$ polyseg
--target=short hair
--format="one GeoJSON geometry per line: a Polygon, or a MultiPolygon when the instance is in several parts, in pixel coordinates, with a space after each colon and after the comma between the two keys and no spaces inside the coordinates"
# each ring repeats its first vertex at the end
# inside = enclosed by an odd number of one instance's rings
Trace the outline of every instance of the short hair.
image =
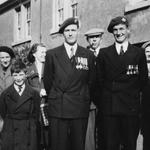
{"type": "Polygon", "coordinates": [[[22,71],[26,73],[27,71],[26,65],[23,63],[22,59],[17,59],[12,63],[11,70],[11,75],[14,73],[18,73],[22,71]]]}
{"type": "Polygon", "coordinates": [[[27,58],[30,63],[33,63],[35,61],[35,57],[33,55],[37,50],[37,48],[38,46],[43,47],[47,47],[42,43],[36,43],[34,44],[33,44],[28,54],[27,58]]]}

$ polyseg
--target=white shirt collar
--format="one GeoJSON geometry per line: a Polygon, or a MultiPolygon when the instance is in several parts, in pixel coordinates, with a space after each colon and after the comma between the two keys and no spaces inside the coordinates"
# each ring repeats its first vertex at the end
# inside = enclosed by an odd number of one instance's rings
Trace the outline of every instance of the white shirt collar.
{"type": "Polygon", "coordinates": [[[39,77],[40,80],[42,76],[43,66],[44,63],[42,63],[38,61],[36,61],[35,64],[39,77]]]}
{"type": "Polygon", "coordinates": [[[129,41],[125,41],[125,42],[121,44],[116,42],[115,45],[116,49],[118,54],[120,54],[120,49],[122,45],[123,47],[123,51],[126,52],[128,48],[129,43],[127,42],[129,41]]]}
{"type": "Polygon", "coordinates": [[[22,88],[20,92],[19,93],[19,89],[17,85],[15,83],[14,86],[15,90],[17,91],[19,95],[23,95],[22,94],[25,88],[25,82],[22,86],[22,88]]]}
{"type": "Polygon", "coordinates": [[[100,46],[98,47],[94,50],[90,48],[90,49],[94,54],[97,58],[98,55],[100,50],[100,46]]]}
{"type": "Polygon", "coordinates": [[[77,43],[73,44],[75,45],[70,45],[65,42],[64,43],[64,44],[66,51],[68,55],[69,58],[71,55],[71,50],[72,46],[74,50],[74,55],[75,55],[77,48],[77,43]]]}

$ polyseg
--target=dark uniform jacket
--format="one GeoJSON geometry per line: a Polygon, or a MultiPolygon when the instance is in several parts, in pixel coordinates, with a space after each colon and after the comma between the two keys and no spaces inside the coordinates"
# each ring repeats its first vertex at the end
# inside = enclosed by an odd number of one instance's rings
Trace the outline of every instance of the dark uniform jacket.
{"type": "Polygon", "coordinates": [[[21,96],[18,94],[14,87],[14,84],[9,87],[3,92],[0,98],[0,114],[4,120],[4,125],[3,129],[1,133],[2,141],[2,150],[37,150],[37,145],[36,124],[39,112],[39,94],[29,86],[27,84],[21,96]]]}
{"type": "Polygon", "coordinates": [[[46,91],[48,94],[49,111],[49,115],[54,117],[71,118],[79,118],[88,117],[89,111],[90,98],[89,91],[91,89],[94,78],[95,73],[94,56],[91,52],[84,48],[78,45],[77,50],[75,56],[75,64],[72,66],[71,62],[69,58],[65,49],[64,45],[61,46],[47,52],[44,73],[44,84],[46,91]]]}
{"type": "Polygon", "coordinates": [[[149,78],[147,83],[143,90],[142,95],[142,113],[145,115],[149,116],[150,114],[150,78],[149,78]]]}
{"type": "Polygon", "coordinates": [[[102,88],[101,108],[104,114],[119,114],[130,115],[134,115],[138,114],[140,105],[140,92],[147,80],[148,73],[147,69],[146,60],[145,54],[143,49],[134,46],[130,44],[129,44],[127,50],[123,56],[119,56],[116,50],[115,45],[112,45],[106,48],[102,49],[101,50],[98,57],[97,62],[97,80],[102,88]]]}

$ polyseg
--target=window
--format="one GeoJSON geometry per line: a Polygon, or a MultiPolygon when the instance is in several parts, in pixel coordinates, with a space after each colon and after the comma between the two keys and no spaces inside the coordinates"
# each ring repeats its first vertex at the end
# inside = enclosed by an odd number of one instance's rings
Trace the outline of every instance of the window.
{"type": "Polygon", "coordinates": [[[16,31],[17,34],[17,39],[20,39],[21,37],[21,7],[18,7],[16,10],[16,14],[17,28],[16,27],[17,33],[16,31]]]}
{"type": "Polygon", "coordinates": [[[125,13],[126,13],[137,10],[149,7],[150,5],[150,0],[128,0],[127,3],[126,7],[125,8],[125,13]]]}
{"type": "Polygon", "coordinates": [[[26,2],[28,3],[21,4],[19,7],[15,8],[14,13],[14,44],[17,43],[19,43],[27,41],[31,39],[31,7],[30,2],[26,2]]]}
{"type": "Polygon", "coordinates": [[[130,5],[134,5],[140,2],[145,1],[147,0],[128,0],[128,2],[130,5]]]}
{"type": "Polygon", "coordinates": [[[73,0],[71,5],[72,9],[72,15],[73,17],[77,17],[77,2],[74,0],[73,0]]]}
{"type": "Polygon", "coordinates": [[[53,16],[52,21],[53,22],[51,32],[51,34],[56,33],[58,31],[59,27],[65,19],[66,19],[70,17],[77,17],[78,15],[78,4],[77,0],[53,0],[53,14],[52,12],[53,16]]]}
{"type": "Polygon", "coordinates": [[[59,25],[61,25],[62,21],[63,23],[64,15],[64,11],[63,4],[63,0],[58,0],[58,16],[59,20],[58,18],[59,22],[59,25]]]}
{"type": "Polygon", "coordinates": [[[26,20],[25,18],[26,24],[26,34],[27,38],[29,36],[31,36],[31,10],[30,3],[29,3],[25,5],[26,15],[26,20]]]}

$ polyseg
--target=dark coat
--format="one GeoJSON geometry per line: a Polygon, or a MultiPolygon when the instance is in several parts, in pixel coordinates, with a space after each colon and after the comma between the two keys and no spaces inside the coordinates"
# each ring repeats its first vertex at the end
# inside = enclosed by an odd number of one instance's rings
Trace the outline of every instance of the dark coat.
{"type": "MultiPolygon", "coordinates": [[[[40,93],[40,91],[43,87],[44,89],[43,80],[43,74],[41,75],[42,77],[41,78],[41,82],[39,79],[39,75],[36,67],[34,63],[28,68],[27,73],[28,77],[28,81],[29,85],[33,87],[35,89],[40,93]]],[[[44,64],[43,67],[44,69],[44,64]]]]}
{"type": "Polygon", "coordinates": [[[11,71],[10,70],[11,66],[9,66],[4,75],[4,70],[3,72],[1,65],[0,67],[0,94],[13,83],[13,79],[11,75],[11,71]]]}
{"type": "Polygon", "coordinates": [[[50,116],[66,118],[83,118],[88,117],[89,112],[90,100],[89,90],[92,88],[95,74],[94,56],[91,52],[84,48],[78,45],[78,47],[75,56],[76,64],[72,65],[70,60],[65,49],[64,45],[61,46],[47,52],[45,65],[44,72],[44,84],[47,94],[48,92],[49,114],[50,116]],[[77,68],[79,67],[79,63],[78,59],[82,58],[82,61],[80,67],[82,68],[77,68]],[[83,63],[83,57],[86,62],[87,59],[87,65],[84,65],[85,62],[83,63]]]}
{"type": "Polygon", "coordinates": [[[34,90],[28,85],[26,85],[25,89],[22,95],[20,96],[16,91],[13,84],[9,87],[3,92],[0,98],[0,114],[4,120],[4,126],[1,134],[2,138],[2,150],[37,150],[37,137],[36,133],[37,127],[36,127],[38,115],[39,113],[39,96],[38,92],[34,90]]]}
{"type": "Polygon", "coordinates": [[[147,116],[149,116],[150,114],[150,79],[149,79],[146,85],[143,90],[142,95],[142,113],[147,116]]]}
{"type": "Polygon", "coordinates": [[[139,111],[140,105],[140,92],[147,81],[148,75],[146,60],[145,54],[143,49],[134,46],[130,44],[129,44],[128,48],[125,54],[124,54],[121,59],[116,50],[115,45],[112,45],[106,48],[102,49],[101,50],[97,59],[97,81],[101,87],[102,91],[101,108],[104,114],[116,114],[133,115],[137,115],[139,111]]]}

